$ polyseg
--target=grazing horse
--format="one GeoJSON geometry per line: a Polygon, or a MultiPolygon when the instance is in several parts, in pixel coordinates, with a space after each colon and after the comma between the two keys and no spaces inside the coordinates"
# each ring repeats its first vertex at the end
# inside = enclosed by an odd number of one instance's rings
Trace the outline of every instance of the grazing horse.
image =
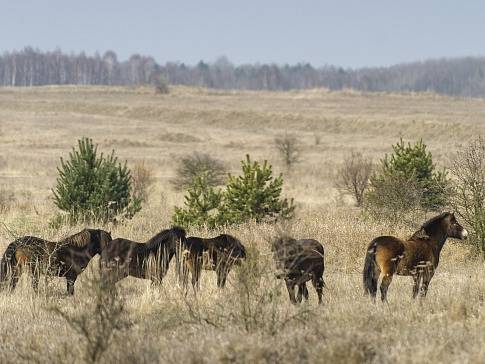
{"type": "Polygon", "coordinates": [[[183,286],[187,287],[188,272],[191,271],[192,281],[192,285],[195,289],[199,287],[199,280],[202,269],[209,270],[215,270],[217,275],[217,287],[224,288],[226,283],[227,277],[232,267],[241,263],[242,259],[246,259],[246,250],[243,244],[236,238],[227,234],[222,234],[213,238],[188,237],[186,242],[181,251],[182,255],[179,260],[182,265],[182,270],[179,269],[179,277],[182,277],[183,286]]]}
{"type": "Polygon", "coordinates": [[[54,276],[65,277],[67,281],[67,292],[72,295],[74,294],[74,285],[78,275],[84,270],[90,261],[95,255],[100,253],[103,248],[108,242],[112,240],[110,233],[103,230],[95,229],[85,229],[80,232],[65,239],[59,242],[52,242],[37,237],[29,236],[25,236],[17,239],[9,244],[3,255],[0,267],[0,281],[5,281],[10,274],[10,288],[14,289],[23,270],[29,266],[32,277],[32,286],[37,292],[39,274],[43,273],[54,276]]]}
{"type": "Polygon", "coordinates": [[[312,239],[302,239],[298,240],[288,237],[282,237],[275,240],[272,247],[277,265],[284,272],[276,274],[276,278],[285,280],[291,303],[296,304],[301,302],[303,297],[308,301],[308,290],[306,286],[306,282],[311,280],[314,287],[317,293],[319,305],[322,301],[323,289],[325,285],[323,278],[324,268],[324,249],[319,241],[312,239]],[[298,286],[298,294],[295,298],[295,286],[298,286]]]}
{"type": "Polygon", "coordinates": [[[391,283],[393,274],[408,276],[412,276],[414,281],[413,295],[415,299],[419,292],[422,297],[426,296],[429,284],[439,263],[440,253],[447,238],[467,239],[468,232],[458,222],[453,213],[446,212],[432,218],[423,224],[421,228],[405,241],[392,236],[383,236],[376,238],[369,244],[364,264],[363,279],[365,293],[375,299],[377,292],[378,278],[382,276],[380,288],[382,301],[386,301],[388,288],[391,283]]]}
{"type": "Polygon", "coordinates": [[[186,233],[184,229],[176,226],[169,229],[162,230],[145,243],[140,243],[126,239],[118,238],[111,241],[102,251],[100,264],[103,276],[109,279],[109,282],[113,284],[129,276],[139,278],[152,280],[152,283],[160,283],[168,270],[170,261],[177,251],[179,244],[184,244],[186,237],[186,233]],[[152,263],[155,271],[151,271],[152,263]]]}

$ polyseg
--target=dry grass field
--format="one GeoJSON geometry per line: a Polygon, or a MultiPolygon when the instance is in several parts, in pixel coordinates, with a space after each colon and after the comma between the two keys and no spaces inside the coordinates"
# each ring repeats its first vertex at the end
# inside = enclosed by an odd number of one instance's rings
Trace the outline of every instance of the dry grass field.
{"type": "MultiPolygon", "coordinates": [[[[439,267],[426,300],[411,300],[411,278],[396,278],[390,288],[388,304],[372,304],[363,294],[361,274],[366,246],[373,237],[383,234],[409,235],[424,221],[416,221],[415,226],[390,226],[364,220],[349,198],[341,198],[334,186],[335,175],[344,158],[354,149],[378,162],[400,137],[407,141],[424,140],[439,165],[446,166],[455,152],[476,136],[485,134],[485,99],[448,98],[429,94],[374,94],[317,90],[286,92],[217,91],[192,88],[174,87],[169,95],[156,95],[151,88],[79,87],[0,88],[0,191],[15,198],[0,213],[0,250],[18,235],[36,235],[55,240],[77,231],[83,226],[66,226],[54,232],[47,223],[57,211],[51,199],[51,189],[55,184],[60,156],[66,156],[81,136],[90,136],[104,153],[113,150],[131,166],[142,161],[153,170],[155,179],[148,202],[134,219],[120,226],[104,226],[114,236],[144,241],[169,224],[174,205],[183,203],[183,194],[169,185],[179,158],[195,151],[206,152],[224,161],[232,172],[237,174],[240,161],[248,153],[255,159],[269,159],[276,172],[285,172],[272,140],[286,132],[296,135],[302,144],[301,161],[285,178],[284,195],[295,198],[298,213],[288,228],[295,237],[316,237],[326,248],[324,305],[318,307],[314,290],[310,288],[310,302],[297,307],[290,305],[284,284],[274,278],[275,268],[267,241],[278,232],[279,226],[250,224],[227,229],[249,247],[253,272],[248,279],[244,266],[230,273],[227,289],[217,290],[214,272],[204,272],[200,293],[184,295],[171,270],[161,287],[152,287],[148,281],[128,278],[119,284],[120,298],[126,310],[118,320],[131,323],[116,331],[101,362],[134,363],[278,363],[282,362],[341,363],[428,363],[483,362],[485,355],[485,266],[472,257],[466,244],[451,240],[445,245],[439,267]]],[[[77,280],[75,297],[65,295],[65,281],[55,278],[44,285],[36,296],[25,276],[14,293],[0,292],[0,363],[82,363],[86,360],[86,336],[75,331],[53,310],[56,306],[78,321],[90,316],[94,310],[96,291],[91,285],[97,269],[97,257],[77,280]]],[[[217,233],[202,229],[189,231],[206,237],[217,233]]]]}

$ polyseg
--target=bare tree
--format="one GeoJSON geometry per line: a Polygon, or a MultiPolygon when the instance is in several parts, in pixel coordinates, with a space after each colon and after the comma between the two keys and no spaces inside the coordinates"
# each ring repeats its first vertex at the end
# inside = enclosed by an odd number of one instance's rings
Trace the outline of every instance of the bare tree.
{"type": "Polygon", "coordinates": [[[149,190],[154,181],[153,174],[153,170],[148,166],[143,162],[136,163],[132,171],[132,181],[133,195],[145,202],[148,200],[149,190]]]}
{"type": "Polygon", "coordinates": [[[219,160],[214,158],[207,154],[203,153],[196,153],[198,152],[188,155],[181,159],[179,164],[176,169],[176,177],[171,180],[172,185],[177,189],[182,190],[191,185],[195,178],[204,176],[203,177],[208,186],[217,186],[223,184],[225,180],[227,172],[224,163],[219,160]]]}
{"type": "Polygon", "coordinates": [[[300,144],[296,136],[284,133],[286,135],[275,138],[274,143],[287,169],[290,170],[293,165],[299,162],[301,149],[300,144]]]}
{"type": "Polygon", "coordinates": [[[456,157],[453,161],[451,171],[455,179],[454,193],[452,197],[452,204],[456,212],[470,228],[472,232],[470,242],[475,246],[482,256],[485,256],[485,137],[479,137],[463,150],[459,151],[456,157]]]}
{"type": "Polygon", "coordinates": [[[373,167],[371,160],[364,158],[361,153],[353,152],[344,161],[343,166],[338,170],[337,175],[336,186],[339,190],[352,195],[355,199],[358,206],[362,206],[364,193],[368,186],[373,167]]]}

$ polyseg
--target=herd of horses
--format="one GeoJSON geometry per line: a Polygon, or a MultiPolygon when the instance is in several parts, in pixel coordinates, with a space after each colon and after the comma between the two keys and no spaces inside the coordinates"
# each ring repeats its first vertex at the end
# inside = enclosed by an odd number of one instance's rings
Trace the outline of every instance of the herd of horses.
{"type": "MultiPolygon", "coordinates": [[[[176,274],[186,289],[190,272],[192,286],[195,292],[199,289],[199,282],[202,269],[213,270],[217,273],[217,286],[223,288],[233,266],[241,264],[246,258],[246,248],[238,239],[230,235],[222,234],[213,238],[187,237],[184,228],[175,226],[161,231],[145,243],[141,243],[121,238],[112,239],[110,232],[97,229],[86,229],[59,242],[53,242],[32,236],[24,236],[10,243],[3,254],[0,264],[0,282],[14,290],[22,271],[31,273],[33,289],[37,291],[39,274],[66,277],[68,294],[74,294],[74,285],[77,278],[96,254],[101,255],[100,264],[101,276],[113,284],[129,276],[150,280],[156,284],[160,283],[168,271],[170,263],[175,257],[176,274]]],[[[377,294],[379,277],[381,280],[380,289],[382,301],[386,301],[388,288],[394,274],[412,276],[414,281],[413,297],[426,296],[429,284],[439,263],[440,253],[447,238],[467,239],[468,233],[458,222],[453,213],[445,212],[428,220],[409,239],[402,239],[392,236],[379,236],[369,244],[365,257],[363,275],[364,291],[374,299],[377,294]]],[[[290,300],[294,304],[308,298],[307,282],[311,281],[317,293],[319,305],[322,301],[324,282],[324,249],[321,243],[313,239],[295,239],[284,236],[274,240],[271,247],[279,270],[274,276],[285,280],[290,300]]]]}

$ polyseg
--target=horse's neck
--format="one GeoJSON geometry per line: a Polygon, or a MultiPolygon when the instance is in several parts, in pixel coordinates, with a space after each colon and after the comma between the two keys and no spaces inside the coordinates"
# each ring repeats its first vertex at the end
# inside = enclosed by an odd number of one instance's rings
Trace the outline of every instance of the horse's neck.
{"type": "Polygon", "coordinates": [[[447,235],[444,231],[439,230],[438,231],[430,236],[430,240],[433,251],[437,259],[438,258],[439,258],[440,253],[447,239],[447,235]]]}

